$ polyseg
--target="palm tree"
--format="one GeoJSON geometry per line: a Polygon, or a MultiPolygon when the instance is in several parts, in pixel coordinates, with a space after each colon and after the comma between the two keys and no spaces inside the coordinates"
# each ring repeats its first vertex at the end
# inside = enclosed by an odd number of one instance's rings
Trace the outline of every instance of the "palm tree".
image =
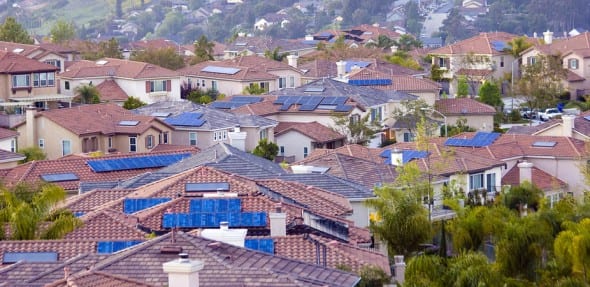
{"type": "Polygon", "coordinates": [[[507,52],[515,58],[515,59],[520,57],[520,53],[532,46],[532,45],[525,36],[521,36],[513,39],[506,44],[509,46],[505,48],[504,51],[507,52]]]}
{"type": "Polygon", "coordinates": [[[9,223],[11,229],[11,233],[8,237],[2,229],[0,235],[3,239],[7,237],[14,240],[55,239],[61,238],[81,224],[80,220],[73,216],[71,212],[61,209],[55,209],[56,205],[65,199],[66,193],[63,188],[53,184],[43,183],[35,185],[21,183],[10,189],[0,186],[0,228],[9,223]]]}
{"type": "Polygon", "coordinates": [[[587,272],[590,267],[590,218],[584,218],[580,223],[568,222],[564,223],[566,230],[559,233],[554,242],[554,250],[557,261],[563,266],[565,266],[572,271],[573,275],[582,275],[585,282],[588,282],[587,272]]]}
{"type": "Polygon", "coordinates": [[[95,104],[100,102],[100,94],[97,88],[91,84],[86,84],[88,85],[84,85],[78,86],[75,90],[75,91],[78,97],[79,102],[83,104],[95,104]]]}

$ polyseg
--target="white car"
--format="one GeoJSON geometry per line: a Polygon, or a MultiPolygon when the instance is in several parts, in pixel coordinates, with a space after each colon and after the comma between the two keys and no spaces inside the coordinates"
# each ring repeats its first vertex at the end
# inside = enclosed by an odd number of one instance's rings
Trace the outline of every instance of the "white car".
{"type": "Polygon", "coordinates": [[[539,113],[539,116],[540,120],[545,121],[547,121],[554,118],[558,116],[560,116],[563,114],[556,108],[548,108],[543,112],[539,113]]]}

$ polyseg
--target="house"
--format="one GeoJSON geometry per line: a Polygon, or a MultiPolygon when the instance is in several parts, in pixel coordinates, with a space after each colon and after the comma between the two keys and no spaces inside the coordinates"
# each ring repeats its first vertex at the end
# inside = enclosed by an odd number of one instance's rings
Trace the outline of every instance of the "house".
{"type": "Polygon", "coordinates": [[[461,76],[466,78],[470,87],[469,95],[476,95],[479,89],[479,85],[487,79],[501,79],[507,73],[511,73],[515,72],[513,65],[517,60],[504,49],[508,47],[507,43],[518,36],[503,32],[480,33],[480,34],[453,44],[441,47],[433,50],[428,54],[432,56],[432,65],[437,65],[443,73],[442,77],[451,80],[449,95],[456,95],[457,91],[457,78],[461,76]]]}
{"type": "Polygon", "coordinates": [[[204,90],[211,89],[215,90],[222,94],[229,96],[243,93],[246,88],[256,85],[267,91],[274,91],[282,89],[294,88],[301,85],[301,78],[302,72],[296,68],[296,55],[294,60],[293,66],[280,62],[257,56],[242,56],[234,59],[221,61],[207,61],[178,70],[183,76],[184,81],[188,83],[191,88],[196,88],[204,90]]]}
{"type": "Polygon", "coordinates": [[[238,33],[238,37],[230,43],[229,43],[224,47],[223,56],[224,59],[232,59],[240,56],[251,55],[264,56],[267,51],[273,52],[276,48],[281,53],[289,55],[302,56],[307,54],[316,50],[316,46],[295,40],[281,39],[270,37],[247,35],[244,33],[238,33]]]}
{"type": "Polygon", "coordinates": [[[72,96],[58,94],[58,84],[56,81],[56,73],[60,70],[56,66],[49,64],[40,62],[15,53],[0,51],[0,106],[6,108],[20,108],[34,104],[39,107],[48,108],[56,108],[60,101],[71,102],[72,96]]]}
{"type": "Polygon", "coordinates": [[[529,48],[521,53],[522,65],[525,66],[535,63],[540,55],[551,56],[558,56],[567,72],[566,78],[563,80],[562,84],[566,91],[570,93],[571,99],[577,99],[590,92],[590,82],[587,80],[590,75],[587,70],[588,56],[590,53],[590,32],[584,32],[572,37],[558,38],[554,38],[553,32],[547,31],[543,33],[542,42],[529,48]]]}
{"type": "Polygon", "coordinates": [[[302,160],[317,148],[323,148],[332,149],[343,146],[347,136],[339,133],[317,122],[302,123],[294,122],[281,122],[275,129],[275,140],[279,148],[278,156],[289,162],[302,160]]]}
{"type": "Polygon", "coordinates": [[[230,113],[225,111],[197,104],[186,100],[181,101],[170,101],[160,102],[138,108],[134,112],[141,115],[157,117],[165,122],[174,128],[171,134],[171,138],[173,143],[193,146],[204,149],[219,142],[227,143],[246,151],[252,151],[258,144],[261,139],[267,139],[274,143],[274,129],[278,123],[276,121],[259,116],[253,115],[242,115],[230,113]]]}
{"type": "Polygon", "coordinates": [[[290,23],[288,15],[281,13],[268,13],[255,21],[254,25],[254,29],[259,31],[263,31],[270,27],[271,26],[276,25],[280,25],[281,28],[285,28],[288,23],[290,23]]]}
{"type": "Polygon", "coordinates": [[[180,99],[180,74],[174,71],[151,64],[142,62],[110,58],[106,58],[96,61],[90,61],[84,60],[78,61],[69,66],[65,72],[59,74],[60,88],[63,94],[70,96],[75,96],[77,87],[90,84],[97,86],[103,82],[110,79],[124,91],[126,95],[135,97],[146,103],[152,103],[165,100],[176,100],[180,99]]]}
{"type": "MultiPolygon", "coordinates": [[[[494,116],[497,112],[495,108],[470,98],[452,98],[450,99],[440,99],[435,102],[434,109],[445,116],[444,121],[445,119],[447,125],[457,125],[457,122],[463,119],[467,121],[464,124],[478,131],[492,132],[494,128],[494,116]]],[[[440,115],[434,112],[432,116],[440,120],[440,115]]]]}
{"type": "Polygon", "coordinates": [[[143,40],[127,43],[129,44],[124,45],[122,54],[125,59],[129,59],[133,53],[149,50],[170,49],[174,49],[179,55],[184,56],[190,56],[195,54],[193,52],[194,48],[188,49],[182,45],[178,44],[176,41],[172,40],[159,38],[160,39],[155,39],[143,40]]]}
{"type": "Polygon", "coordinates": [[[119,151],[127,153],[144,152],[150,151],[160,143],[172,143],[169,136],[173,128],[161,120],[150,116],[137,115],[114,104],[97,104],[93,105],[84,105],[72,108],[58,109],[38,112],[34,109],[27,109],[26,116],[26,122],[16,127],[19,134],[18,141],[25,147],[38,146],[44,150],[48,159],[54,159],[71,154],[98,152],[105,154],[119,151]]]}
{"type": "Polygon", "coordinates": [[[63,72],[65,69],[65,61],[75,61],[77,52],[73,51],[73,49],[67,49],[58,45],[44,43],[37,45],[33,45],[10,42],[0,41],[0,51],[11,52],[44,63],[51,64],[58,68],[58,72],[63,72]]]}
{"type": "Polygon", "coordinates": [[[531,183],[543,191],[545,197],[550,207],[552,207],[566,195],[567,184],[558,178],[534,166],[534,164],[525,160],[514,166],[504,174],[502,181],[502,185],[515,186],[522,184],[525,182],[531,183]]]}
{"type": "Polygon", "coordinates": [[[317,33],[310,39],[307,41],[315,41],[334,42],[339,37],[343,37],[345,41],[351,47],[357,47],[366,45],[372,43],[377,43],[379,36],[385,36],[392,40],[398,40],[401,36],[401,34],[395,31],[381,27],[377,24],[373,25],[363,24],[352,28],[336,31],[331,30],[325,31],[321,31],[317,33]]]}
{"type": "Polygon", "coordinates": [[[572,138],[584,141],[590,141],[590,112],[582,112],[580,115],[562,115],[560,119],[553,119],[544,123],[534,126],[513,126],[506,132],[509,134],[522,134],[544,136],[559,136],[572,137],[572,138]]]}

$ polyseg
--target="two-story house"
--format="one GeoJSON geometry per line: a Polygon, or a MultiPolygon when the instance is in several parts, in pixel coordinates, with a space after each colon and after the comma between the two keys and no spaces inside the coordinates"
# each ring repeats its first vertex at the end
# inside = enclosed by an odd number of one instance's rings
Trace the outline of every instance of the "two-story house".
{"type": "Polygon", "coordinates": [[[16,127],[19,134],[18,141],[22,147],[37,146],[45,151],[48,159],[54,159],[71,154],[98,152],[103,154],[117,152],[129,153],[150,151],[160,143],[171,143],[170,135],[172,127],[156,117],[139,115],[114,104],[106,104],[84,105],[71,108],[56,109],[38,112],[33,107],[26,110],[26,122],[16,127]]]}
{"type": "Polygon", "coordinates": [[[96,86],[109,79],[114,81],[127,96],[132,96],[138,98],[143,102],[150,103],[167,100],[180,100],[180,73],[148,63],[126,60],[110,58],[106,58],[96,61],[90,61],[84,60],[75,62],[59,75],[61,92],[66,95],[75,96],[77,87],[89,84],[96,86]]]}
{"type": "Polygon", "coordinates": [[[266,51],[274,51],[276,48],[281,53],[300,56],[316,51],[316,45],[310,44],[295,40],[281,39],[270,37],[246,35],[245,33],[239,33],[237,38],[233,41],[225,46],[223,50],[223,59],[232,59],[240,56],[251,55],[264,56],[266,51]]]}

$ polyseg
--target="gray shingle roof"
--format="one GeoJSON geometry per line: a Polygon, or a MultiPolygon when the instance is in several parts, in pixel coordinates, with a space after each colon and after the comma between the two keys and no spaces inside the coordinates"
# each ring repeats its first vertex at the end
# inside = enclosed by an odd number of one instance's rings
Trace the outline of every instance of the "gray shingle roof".
{"type": "Polygon", "coordinates": [[[339,194],[349,199],[356,198],[367,198],[374,197],[374,193],[371,189],[356,183],[334,176],[327,174],[286,174],[274,178],[277,178],[288,181],[293,181],[316,187],[339,194]]]}
{"type": "Polygon", "coordinates": [[[202,119],[206,121],[201,127],[194,127],[191,129],[209,131],[223,129],[232,128],[239,124],[242,127],[262,127],[275,126],[279,123],[273,120],[254,115],[235,115],[231,113],[201,105],[185,100],[180,101],[166,101],[154,103],[134,110],[135,114],[152,115],[155,113],[169,113],[171,117],[189,112],[194,112],[203,113],[202,119]]]}

